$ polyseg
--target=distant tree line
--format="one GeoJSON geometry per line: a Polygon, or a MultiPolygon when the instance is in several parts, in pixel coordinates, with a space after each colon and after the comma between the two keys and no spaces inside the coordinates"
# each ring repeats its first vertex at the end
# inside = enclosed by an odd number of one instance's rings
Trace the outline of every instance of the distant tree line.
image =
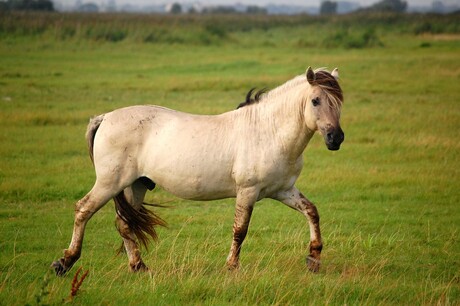
{"type": "MultiPolygon", "coordinates": [[[[391,12],[402,13],[406,11],[407,7],[407,2],[400,0],[382,0],[367,8],[360,9],[360,11],[371,12],[391,12]]],[[[321,3],[320,10],[320,14],[327,15],[336,14],[337,12],[338,2],[330,0],[326,0],[321,3]]]]}
{"type": "Polygon", "coordinates": [[[48,0],[9,0],[5,1],[0,1],[0,11],[15,10],[28,10],[33,11],[31,10],[40,11],[54,11],[54,6],[52,1],[48,0]]]}
{"type": "MultiPolygon", "coordinates": [[[[202,10],[197,10],[194,6],[190,7],[187,12],[194,14],[194,13],[211,14],[237,14],[241,13],[252,14],[266,14],[268,13],[266,8],[254,5],[247,6],[245,11],[238,10],[232,6],[219,5],[217,6],[204,7],[202,10]]],[[[183,8],[179,3],[175,2],[167,8],[167,12],[173,14],[180,14],[186,12],[183,8]]]]}
{"type": "Polygon", "coordinates": [[[367,8],[363,9],[363,11],[380,12],[390,12],[403,13],[406,11],[407,7],[407,3],[406,1],[398,0],[382,0],[367,8]]]}

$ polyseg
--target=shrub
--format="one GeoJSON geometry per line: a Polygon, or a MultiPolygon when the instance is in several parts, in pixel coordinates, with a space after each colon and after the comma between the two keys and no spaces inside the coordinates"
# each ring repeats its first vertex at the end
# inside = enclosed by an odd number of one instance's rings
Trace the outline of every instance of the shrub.
{"type": "Polygon", "coordinates": [[[127,37],[127,32],[126,30],[114,29],[108,29],[97,27],[92,27],[87,29],[86,33],[86,37],[91,39],[98,40],[103,40],[113,42],[117,42],[121,41],[127,37]]]}
{"type": "Polygon", "coordinates": [[[374,29],[370,28],[362,32],[352,32],[349,30],[340,30],[325,38],[323,44],[324,47],[335,48],[340,47],[350,49],[357,49],[375,47],[382,47],[384,46],[382,42],[376,34],[374,29]]]}
{"type": "Polygon", "coordinates": [[[210,23],[206,25],[205,26],[205,30],[209,33],[219,38],[223,38],[227,37],[227,32],[223,25],[219,24],[210,23]]]}

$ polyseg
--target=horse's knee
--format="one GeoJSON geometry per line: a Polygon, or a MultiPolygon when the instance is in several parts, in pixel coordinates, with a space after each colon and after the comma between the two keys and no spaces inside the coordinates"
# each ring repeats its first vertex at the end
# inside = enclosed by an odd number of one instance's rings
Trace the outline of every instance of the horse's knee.
{"type": "Polygon", "coordinates": [[[129,227],[127,223],[117,214],[116,216],[115,223],[116,227],[119,232],[122,232],[129,231],[129,227]]]}
{"type": "Polygon", "coordinates": [[[320,217],[317,209],[315,205],[311,204],[312,205],[307,208],[307,213],[310,218],[311,219],[313,223],[318,224],[320,221],[320,217]]]}
{"type": "Polygon", "coordinates": [[[132,243],[136,243],[135,235],[133,233],[127,222],[125,221],[117,214],[115,222],[116,228],[120,235],[123,239],[131,241],[132,243]]]}
{"type": "Polygon", "coordinates": [[[75,225],[78,226],[85,224],[92,216],[94,214],[95,210],[90,207],[88,207],[89,203],[88,201],[89,197],[87,194],[85,197],[78,201],[75,205],[75,225]]]}
{"type": "Polygon", "coordinates": [[[80,226],[84,226],[88,220],[92,217],[93,213],[93,212],[81,209],[75,211],[75,216],[74,223],[75,221],[75,226],[79,227],[80,226]]]}
{"type": "Polygon", "coordinates": [[[301,209],[309,218],[313,223],[318,224],[320,220],[320,217],[317,209],[315,205],[307,199],[304,197],[303,197],[301,202],[302,204],[301,209]]]}

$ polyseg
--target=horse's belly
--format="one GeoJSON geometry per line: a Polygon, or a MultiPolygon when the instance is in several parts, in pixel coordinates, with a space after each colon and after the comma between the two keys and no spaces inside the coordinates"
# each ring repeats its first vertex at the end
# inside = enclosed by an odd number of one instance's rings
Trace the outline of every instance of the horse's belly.
{"type": "Polygon", "coordinates": [[[220,176],[211,176],[208,174],[180,173],[182,172],[170,173],[164,172],[153,175],[152,174],[154,182],[169,192],[181,198],[195,200],[212,200],[226,198],[235,196],[235,185],[227,178],[220,176]]]}
{"type": "Polygon", "coordinates": [[[195,148],[189,148],[188,150],[184,150],[179,153],[178,150],[164,150],[160,152],[151,153],[149,158],[144,166],[145,175],[152,179],[155,183],[174,195],[185,199],[202,200],[211,200],[235,196],[235,183],[231,175],[232,164],[225,158],[219,158],[212,154],[207,154],[195,148]]]}
{"type": "Polygon", "coordinates": [[[199,200],[210,200],[235,196],[235,184],[232,177],[233,157],[232,150],[225,145],[227,138],[219,129],[219,125],[209,120],[199,120],[193,117],[180,120],[171,120],[161,126],[152,128],[149,132],[148,138],[144,143],[140,159],[138,160],[139,168],[151,179],[157,184],[169,192],[181,198],[199,200]]]}

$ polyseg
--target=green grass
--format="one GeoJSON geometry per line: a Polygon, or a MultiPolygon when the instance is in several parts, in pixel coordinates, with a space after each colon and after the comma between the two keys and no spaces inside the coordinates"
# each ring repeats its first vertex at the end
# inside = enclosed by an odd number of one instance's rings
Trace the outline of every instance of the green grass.
{"type": "Polygon", "coordinates": [[[459,183],[460,81],[460,41],[458,22],[452,26],[453,16],[379,16],[362,20],[362,16],[321,18],[255,17],[230,16],[218,23],[211,17],[174,17],[119,15],[1,15],[0,63],[0,305],[59,304],[69,301],[72,278],[78,266],[90,271],[72,304],[207,304],[224,305],[247,304],[395,304],[460,305],[459,183]],[[70,241],[73,219],[73,204],[93,186],[94,174],[87,152],[84,136],[88,117],[120,107],[135,104],[157,104],[194,113],[215,114],[234,109],[251,87],[274,87],[303,72],[308,67],[339,67],[345,96],[341,123],[347,137],[339,152],[327,151],[320,136],[314,138],[305,152],[305,168],[296,185],[318,206],[324,240],[323,265],[320,274],[309,274],[305,264],[308,242],[308,228],[302,216],[274,201],[264,200],[257,204],[241,257],[242,268],[237,273],[225,270],[225,259],[230,245],[234,203],[232,199],[209,202],[183,201],[157,189],[148,195],[147,201],[168,204],[171,208],[158,210],[170,227],[159,229],[160,241],[144,252],[144,259],[153,273],[129,273],[125,255],[115,255],[121,241],[114,227],[114,210],[111,202],[94,216],[87,227],[82,257],[68,276],[57,279],[49,268],[52,261],[60,257],[70,241]],[[87,34],[123,31],[123,39],[100,38],[87,34]],[[371,33],[382,44],[365,44],[365,33],[371,33]],[[145,40],[145,36],[156,31],[164,36],[161,40],[145,40]]]}

